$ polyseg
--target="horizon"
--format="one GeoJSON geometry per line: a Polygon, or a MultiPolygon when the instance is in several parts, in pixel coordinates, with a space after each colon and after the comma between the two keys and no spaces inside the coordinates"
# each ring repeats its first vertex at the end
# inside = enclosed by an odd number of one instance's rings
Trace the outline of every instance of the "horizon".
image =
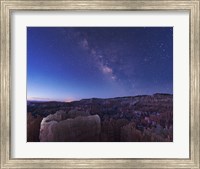
{"type": "Polygon", "coordinates": [[[91,99],[112,99],[117,98],[130,97],[145,96],[152,96],[157,94],[164,95],[173,95],[173,93],[155,93],[146,95],[145,94],[139,95],[130,95],[115,97],[99,98],[99,97],[83,98],[75,100],[68,100],[70,101],[62,100],[55,100],[40,98],[36,98],[28,99],[27,97],[27,101],[32,102],[62,102],[69,103],[71,102],[84,100],[91,99]]]}
{"type": "Polygon", "coordinates": [[[129,95],[149,95],[153,93],[173,93],[173,27],[27,27],[27,99],[35,98],[46,101],[55,100],[68,102],[85,98],[90,98],[94,97],[101,98],[108,98],[121,97],[129,95]]]}

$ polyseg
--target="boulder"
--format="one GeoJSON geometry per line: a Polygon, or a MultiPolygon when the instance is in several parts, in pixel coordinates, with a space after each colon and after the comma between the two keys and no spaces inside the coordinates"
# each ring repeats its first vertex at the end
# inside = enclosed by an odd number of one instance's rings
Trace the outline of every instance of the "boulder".
{"type": "Polygon", "coordinates": [[[42,121],[40,131],[40,141],[43,142],[84,142],[99,141],[99,137],[101,130],[101,124],[100,117],[97,115],[93,115],[89,116],[80,116],[59,121],[56,121],[54,118],[50,117],[44,118],[42,121]],[[51,121],[48,120],[51,119],[51,121]]]}
{"type": "Polygon", "coordinates": [[[55,113],[56,114],[51,114],[46,117],[42,119],[40,128],[40,132],[39,137],[40,141],[41,141],[45,142],[49,140],[53,140],[54,138],[54,132],[55,124],[56,124],[61,121],[66,119],[67,114],[62,110],[60,110],[55,113]]]}

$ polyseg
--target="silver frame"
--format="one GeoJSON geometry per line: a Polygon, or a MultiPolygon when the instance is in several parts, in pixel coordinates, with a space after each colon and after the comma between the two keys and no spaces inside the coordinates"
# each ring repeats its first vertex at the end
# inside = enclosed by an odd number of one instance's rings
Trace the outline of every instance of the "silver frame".
{"type": "Polygon", "coordinates": [[[174,168],[186,168],[195,169],[200,168],[200,128],[199,124],[200,120],[199,112],[200,108],[199,95],[200,91],[199,84],[199,74],[200,62],[199,47],[200,41],[199,32],[200,22],[199,17],[200,5],[199,7],[200,0],[184,0],[186,1],[178,0],[145,0],[141,1],[137,0],[124,0],[120,1],[108,0],[78,0],[74,1],[66,0],[56,0],[52,1],[42,0],[41,1],[35,0],[0,0],[1,4],[1,34],[0,76],[0,144],[1,155],[0,162],[0,169],[21,168],[96,168],[174,168]],[[126,159],[125,158],[119,159],[61,159],[58,158],[54,159],[21,159],[11,158],[11,146],[10,142],[11,124],[11,117],[10,110],[12,102],[11,101],[11,73],[10,69],[11,57],[11,39],[10,28],[11,12],[17,10],[57,10],[55,11],[64,10],[117,10],[115,11],[124,10],[133,10],[148,11],[146,10],[160,11],[169,10],[167,11],[187,10],[190,14],[190,63],[188,63],[190,66],[190,99],[189,97],[190,111],[190,157],[187,159],[126,159]]]}

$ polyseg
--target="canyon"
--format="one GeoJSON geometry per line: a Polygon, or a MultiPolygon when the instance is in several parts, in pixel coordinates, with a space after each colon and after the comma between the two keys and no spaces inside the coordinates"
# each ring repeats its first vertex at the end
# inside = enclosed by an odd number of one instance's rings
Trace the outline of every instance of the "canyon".
{"type": "Polygon", "coordinates": [[[27,101],[27,141],[30,142],[173,142],[173,95],[159,93],[151,95],[145,95],[109,98],[103,99],[99,98],[83,99],[79,101],[67,102],[59,102],[53,101],[47,102],[27,101]]]}

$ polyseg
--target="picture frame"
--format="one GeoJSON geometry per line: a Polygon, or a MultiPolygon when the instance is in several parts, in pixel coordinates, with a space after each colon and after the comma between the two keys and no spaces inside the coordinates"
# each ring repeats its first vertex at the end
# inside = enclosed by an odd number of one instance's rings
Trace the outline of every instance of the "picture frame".
{"type": "Polygon", "coordinates": [[[1,45],[0,74],[1,78],[0,82],[1,86],[0,91],[0,120],[1,122],[0,133],[1,167],[2,169],[15,168],[188,168],[195,169],[200,168],[200,158],[199,154],[200,150],[200,119],[199,115],[200,111],[199,92],[199,74],[200,59],[199,50],[200,39],[199,32],[200,22],[199,13],[200,5],[199,7],[200,0],[182,1],[178,1],[174,0],[170,1],[166,0],[157,1],[145,0],[147,1],[127,0],[122,1],[104,0],[91,1],[83,0],[74,1],[62,0],[49,1],[19,0],[1,0],[1,45]],[[72,158],[74,159],[57,158],[53,159],[49,158],[11,158],[11,106],[12,105],[11,98],[11,83],[12,85],[11,76],[11,50],[12,48],[11,43],[12,39],[11,34],[11,22],[12,12],[17,10],[22,11],[48,11],[71,10],[77,11],[81,10],[92,11],[107,11],[111,10],[118,11],[135,11],[133,10],[142,11],[189,11],[190,15],[190,51],[189,73],[190,77],[189,86],[189,108],[190,118],[189,127],[190,131],[189,150],[190,158],[178,158],[172,159],[158,158],[154,159],[150,158],[92,158],[72,158]]]}

